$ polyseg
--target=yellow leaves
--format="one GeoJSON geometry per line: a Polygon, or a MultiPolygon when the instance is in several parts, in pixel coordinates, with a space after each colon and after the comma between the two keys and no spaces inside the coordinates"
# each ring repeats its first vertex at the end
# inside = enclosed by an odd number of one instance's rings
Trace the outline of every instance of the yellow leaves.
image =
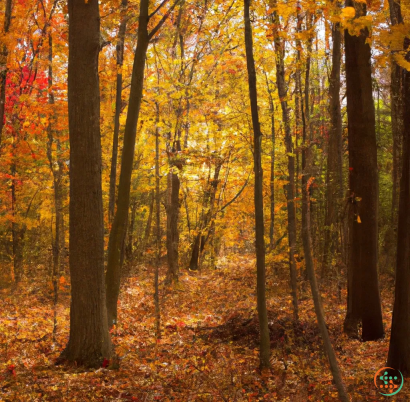
{"type": "Polygon", "coordinates": [[[342,14],[341,14],[343,19],[353,19],[355,17],[356,13],[355,9],[352,7],[346,7],[342,10],[342,14]]]}

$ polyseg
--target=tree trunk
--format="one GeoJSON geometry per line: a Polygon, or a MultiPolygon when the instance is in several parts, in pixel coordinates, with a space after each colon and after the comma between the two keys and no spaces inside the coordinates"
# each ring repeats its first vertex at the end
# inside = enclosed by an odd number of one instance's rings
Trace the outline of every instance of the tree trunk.
{"type": "Polygon", "coordinates": [[[199,262],[201,254],[205,247],[205,245],[212,231],[212,226],[211,222],[214,216],[214,210],[216,198],[216,193],[219,181],[219,174],[222,167],[222,161],[217,159],[213,180],[209,180],[208,187],[209,185],[209,190],[205,196],[204,204],[203,208],[205,209],[208,208],[206,213],[204,213],[200,223],[199,233],[196,235],[195,240],[192,247],[190,264],[189,267],[192,270],[198,270],[199,262]]]}
{"type": "MultiPolygon", "coordinates": [[[[410,293],[409,289],[410,279],[410,216],[409,212],[410,198],[410,72],[404,69],[403,92],[403,163],[400,190],[400,203],[399,208],[397,254],[395,292],[395,297],[392,322],[390,343],[387,364],[389,366],[399,370],[406,375],[410,374],[410,293]]],[[[407,38],[405,48],[408,49],[410,42],[407,38]]],[[[410,51],[406,57],[406,61],[410,62],[410,51]]]]}
{"type": "Polygon", "coordinates": [[[274,242],[274,218],[275,198],[274,189],[275,167],[275,128],[274,107],[273,96],[266,73],[265,74],[266,83],[269,100],[269,109],[271,124],[271,141],[270,164],[270,219],[269,236],[269,240],[270,250],[273,250],[274,242]]]}
{"type": "MultiPolygon", "coordinates": [[[[53,341],[55,341],[55,337],[57,325],[56,307],[58,302],[58,275],[60,274],[61,260],[61,251],[65,245],[62,244],[63,218],[61,189],[61,176],[62,178],[61,164],[54,160],[52,154],[52,147],[54,139],[52,125],[53,118],[50,115],[47,130],[48,137],[47,148],[47,155],[51,172],[53,176],[54,203],[55,215],[55,237],[54,242],[52,241],[53,259],[52,278],[54,293],[54,316],[53,341]]],[[[49,96],[47,101],[52,108],[54,104],[53,81],[53,47],[52,36],[50,32],[48,35],[49,43],[49,50],[48,59],[49,63],[48,76],[48,90],[49,96]]]]}
{"type": "Polygon", "coordinates": [[[244,0],[245,38],[245,42],[249,89],[249,95],[251,106],[252,122],[254,134],[254,168],[255,180],[254,191],[255,213],[255,236],[256,254],[257,276],[257,303],[260,333],[260,365],[261,369],[270,367],[270,343],[266,303],[265,280],[265,251],[264,228],[263,197],[263,173],[261,159],[262,152],[261,147],[262,134],[260,130],[260,126],[258,113],[257,92],[257,84],[255,66],[253,52],[253,42],[249,11],[251,0],[244,0]]]}
{"type": "MultiPolygon", "coordinates": [[[[374,103],[372,96],[371,56],[370,45],[366,43],[369,33],[366,28],[361,31],[360,36],[351,35],[345,29],[346,75],[348,123],[350,204],[353,216],[349,233],[350,239],[350,254],[348,270],[350,278],[348,285],[348,307],[345,323],[345,333],[355,336],[358,330],[358,324],[362,322],[362,337],[364,341],[379,339],[384,335],[379,289],[377,265],[378,250],[378,177],[374,103]]],[[[366,14],[366,6],[361,3],[354,3],[348,0],[346,6],[355,5],[357,18],[366,14]]]]}
{"type": "Polygon", "coordinates": [[[128,0],[122,0],[121,5],[121,21],[119,29],[118,38],[116,49],[117,55],[117,68],[116,91],[116,98],[115,111],[114,124],[113,143],[111,163],[109,197],[109,220],[111,223],[114,217],[115,205],[115,192],[117,172],[118,139],[119,136],[120,116],[122,108],[122,100],[121,96],[122,92],[122,70],[124,54],[124,47],[126,27],[127,20],[126,13],[128,2],[128,0]]]}
{"type": "Polygon", "coordinates": [[[168,173],[168,189],[167,212],[167,255],[168,263],[167,282],[174,282],[178,281],[178,266],[179,252],[178,254],[179,240],[178,222],[179,212],[179,199],[180,181],[175,167],[168,173]]]}
{"type": "Polygon", "coordinates": [[[339,23],[334,23],[332,29],[333,46],[332,53],[332,68],[329,83],[329,87],[330,103],[329,108],[331,123],[329,133],[327,163],[326,209],[325,224],[325,234],[324,249],[322,265],[322,277],[324,276],[330,257],[337,251],[338,235],[337,224],[340,205],[344,195],[342,168],[343,164],[342,141],[342,123],[340,99],[340,89],[341,83],[340,79],[341,59],[341,32],[339,23]]]}
{"type": "Polygon", "coordinates": [[[70,245],[71,302],[70,317],[70,332],[68,344],[61,357],[88,367],[100,367],[104,359],[109,359],[112,352],[110,337],[108,332],[104,282],[104,228],[101,177],[102,162],[101,157],[100,122],[100,101],[98,67],[98,58],[100,46],[100,27],[99,6],[97,0],[91,0],[86,3],[82,0],[68,0],[69,18],[68,104],[69,108],[70,152],[70,245]]]}
{"type": "MultiPolygon", "coordinates": [[[[393,164],[392,177],[392,196],[391,219],[391,227],[390,231],[391,235],[386,238],[387,242],[386,247],[396,243],[397,237],[397,213],[400,189],[400,176],[402,169],[403,126],[403,117],[402,113],[403,107],[402,93],[403,77],[403,70],[396,62],[392,53],[391,62],[391,82],[390,87],[391,109],[391,124],[393,144],[393,155],[392,160],[393,164]]],[[[398,25],[403,23],[400,1],[389,0],[390,16],[392,26],[398,25]]],[[[392,266],[396,266],[396,253],[394,252],[392,260],[392,266]]],[[[388,247],[394,249],[395,247],[388,247]]]]}
{"type": "Polygon", "coordinates": [[[127,244],[125,250],[125,256],[127,263],[132,263],[134,255],[134,249],[133,251],[134,243],[134,237],[135,217],[138,204],[136,199],[131,204],[131,214],[130,221],[128,229],[128,239],[127,244]]]}
{"type": "MultiPolygon", "coordinates": [[[[289,261],[293,306],[294,320],[298,321],[297,279],[295,256],[296,246],[296,217],[294,199],[295,177],[295,159],[290,127],[289,112],[287,102],[287,89],[285,79],[284,52],[284,44],[277,32],[274,32],[274,41],[276,57],[276,74],[279,97],[281,104],[282,112],[282,116],[285,132],[285,143],[288,160],[288,178],[289,184],[286,185],[286,189],[288,220],[289,261]]],[[[272,23],[277,27],[279,26],[279,18],[275,12],[272,23]]],[[[276,1],[272,2],[273,7],[276,7],[276,1]]]]}
{"type": "Polygon", "coordinates": [[[156,264],[155,269],[154,292],[155,315],[156,321],[156,338],[159,339],[161,338],[160,322],[160,314],[159,291],[159,271],[161,251],[161,238],[160,215],[160,181],[159,158],[159,126],[158,128],[159,120],[159,106],[156,102],[156,110],[157,114],[156,119],[155,140],[155,147],[156,151],[155,156],[155,195],[156,217],[156,264]]]}
{"type": "MultiPolygon", "coordinates": [[[[302,196],[302,206],[306,219],[304,219],[302,226],[302,231],[304,251],[306,268],[308,273],[318,325],[324,343],[324,347],[329,363],[333,378],[337,388],[339,396],[339,400],[345,402],[349,402],[350,400],[345,388],[337,360],[329,335],[325,319],[322,302],[316,279],[314,264],[312,255],[313,255],[311,234],[310,221],[310,206],[309,187],[311,183],[308,179],[304,184],[302,196]]],[[[305,169],[309,170],[309,165],[305,165],[305,169]]]]}
{"type": "MultiPolygon", "coordinates": [[[[8,49],[5,43],[2,47],[0,55],[0,64],[1,68],[0,75],[0,147],[2,143],[2,133],[4,124],[5,116],[5,110],[6,88],[6,84],[8,68],[7,67],[8,49]]],[[[12,0],[6,0],[5,4],[5,8],[4,27],[3,29],[4,35],[7,35],[9,31],[11,22],[12,6],[12,0]]]]}
{"type": "Polygon", "coordinates": [[[132,73],[129,103],[124,134],[124,140],[122,153],[120,179],[119,181],[117,207],[109,239],[106,279],[107,301],[107,315],[109,326],[116,324],[117,320],[117,303],[120,289],[121,269],[120,260],[122,243],[127,224],[129,204],[131,180],[133,166],[135,142],[136,142],[136,131],[141,103],[144,79],[144,73],[147,49],[149,40],[147,27],[148,23],[148,8],[149,0],[141,0],[138,30],[138,37],[132,73]]]}

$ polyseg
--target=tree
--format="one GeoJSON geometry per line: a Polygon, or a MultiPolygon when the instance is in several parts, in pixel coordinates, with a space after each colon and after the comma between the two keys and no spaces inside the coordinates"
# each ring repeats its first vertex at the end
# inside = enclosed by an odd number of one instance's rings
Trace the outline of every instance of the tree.
{"type": "MultiPolygon", "coordinates": [[[[345,32],[346,73],[349,155],[349,203],[350,207],[349,224],[349,235],[350,253],[348,271],[348,290],[347,313],[344,326],[347,333],[353,336],[357,336],[358,326],[362,322],[362,337],[364,341],[379,339],[384,335],[379,289],[377,268],[378,250],[378,178],[375,124],[375,112],[372,93],[371,56],[370,46],[366,41],[369,35],[369,30],[365,26],[356,35],[346,28],[345,32]]],[[[354,6],[357,18],[366,14],[366,6],[362,3],[358,3],[348,0],[345,6],[350,7],[354,6]]]]}
{"type": "Polygon", "coordinates": [[[264,227],[263,194],[263,175],[261,159],[262,151],[261,146],[262,132],[261,134],[258,112],[256,71],[253,53],[253,45],[252,32],[250,20],[250,6],[251,0],[244,0],[245,40],[246,55],[248,76],[249,95],[251,106],[252,121],[254,136],[254,173],[255,177],[254,192],[255,216],[255,239],[256,253],[257,275],[257,303],[260,332],[260,366],[262,369],[270,366],[270,344],[265,291],[265,250],[264,227]]]}
{"type": "Polygon", "coordinates": [[[139,115],[143,90],[146,54],[149,42],[156,34],[177,4],[178,0],[171,6],[151,32],[148,32],[148,23],[151,18],[156,15],[160,8],[165,2],[162,3],[153,13],[149,14],[149,0],[141,0],[137,39],[137,46],[135,52],[131,81],[131,85],[125,129],[121,163],[121,170],[118,191],[117,209],[115,215],[109,239],[107,265],[106,277],[107,305],[107,318],[110,327],[117,322],[117,303],[120,289],[121,271],[121,252],[125,238],[128,215],[131,183],[136,137],[136,131],[139,115]]]}
{"type": "Polygon", "coordinates": [[[62,358],[90,367],[100,367],[104,359],[109,359],[112,352],[110,337],[108,330],[105,300],[104,273],[104,232],[101,175],[100,110],[100,102],[98,68],[98,58],[100,47],[100,21],[98,1],[69,0],[68,6],[69,14],[68,102],[69,108],[70,152],[70,264],[71,286],[70,333],[68,344],[62,354],[62,358]]]}
{"type": "MultiPolygon", "coordinates": [[[[288,174],[289,182],[286,187],[287,209],[288,219],[287,230],[288,228],[289,258],[290,278],[292,293],[294,320],[298,322],[297,278],[295,256],[296,248],[296,216],[294,195],[295,193],[295,160],[293,143],[291,134],[289,112],[287,98],[287,90],[285,78],[285,66],[284,62],[285,52],[284,42],[279,35],[278,28],[280,26],[279,17],[275,10],[271,23],[274,27],[274,44],[276,60],[276,75],[278,92],[282,110],[282,118],[285,134],[285,142],[288,164],[288,174]]],[[[272,1],[272,6],[276,7],[276,1],[272,1]]]]}
{"type": "MultiPolygon", "coordinates": [[[[6,44],[3,44],[0,50],[0,66],[2,67],[0,73],[0,146],[2,142],[2,134],[4,123],[5,111],[6,91],[6,87],[7,73],[8,69],[7,65],[8,49],[6,44]]],[[[3,32],[5,35],[9,32],[10,28],[12,12],[12,0],[6,0],[5,5],[5,12],[3,32]]]]}
{"type": "MultiPolygon", "coordinates": [[[[392,367],[399,370],[404,374],[410,374],[410,346],[408,341],[410,334],[410,301],[409,297],[410,269],[410,216],[409,212],[410,198],[410,71],[404,69],[403,88],[403,93],[402,97],[403,101],[403,156],[402,171],[400,187],[400,198],[398,222],[397,258],[396,267],[395,298],[394,304],[390,343],[387,364],[392,367]]],[[[405,49],[408,50],[410,44],[410,40],[406,38],[405,49]]],[[[406,56],[406,61],[410,62],[410,51],[406,56]]]]}
{"type": "Polygon", "coordinates": [[[129,0],[122,0],[121,5],[121,18],[116,49],[117,75],[116,76],[116,94],[115,107],[114,126],[113,141],[110,176],[109,201],[109,218],[111,222],[113,220],[115,208],[115,191],[117,172],[117,166],[118,146],[120,122],[120,116],[122,108],[122,89],[123,77],[122,72],[124,57],[124,49],[127,18],[125,14],[129,0]]]}

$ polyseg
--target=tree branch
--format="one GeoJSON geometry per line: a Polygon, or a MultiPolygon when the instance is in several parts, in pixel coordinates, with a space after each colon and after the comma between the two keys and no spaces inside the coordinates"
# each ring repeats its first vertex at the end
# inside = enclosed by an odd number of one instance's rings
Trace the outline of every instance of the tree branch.
{"type": "Polygon", "coordinates": [[[158,31],[174,9],[178,4],[181,0],[175,0],[175,2],[173,4],[154,28],[148,36],[148,40],[150,41],[158,31]]]}

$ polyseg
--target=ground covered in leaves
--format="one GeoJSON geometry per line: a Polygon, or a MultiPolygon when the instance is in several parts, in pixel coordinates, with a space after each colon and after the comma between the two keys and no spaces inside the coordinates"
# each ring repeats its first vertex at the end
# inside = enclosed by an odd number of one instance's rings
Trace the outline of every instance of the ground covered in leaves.
{"type": "MultiPolygon", "coordinates": [[[[338,401],[337,395],[323,350],[320,336],[318,332],[308,283],[300,283],[300,322],[296,326],[292,320],[292,305],[286,278],[278,281],[278,275],[269,268],[267,278],[269,319],[272,353],[272,368],[270,373],[260,373],[258,369],[258,326],[256,310],[255,275],[255,262],[251,257],[236,257],[220,261],[220,268],[196,273],[182,272],[179,284],[171,288],[161,287],[162,340],[156,341],[153,296],[153,267],[137,267],[124,284],[120,300],[119,311],[120,322],[111,335],[120,361],[109,362],[97,370],[89,371],[73,366],[55,366],[54,363],[67,341],[69,326],[69,289],[63,278],[60,282],[61,297],[57,307],[58,325],[55,339],[53,343],[53,299],[49,284],[40,282],[28,283],[13,292],[8,288],[2,290],[0,296],[0,401],[181,401],[338,401]]],[[[402,391],[395,397],[389,398],[379,395],[373,383],[374,373],[384,366],[387,355],[392,307],[392,283],[386,280],[382,285],[383,310],[387,337],[380,341],[363,343],[358,340],[348,339],[342,332],[345,309],[343,292],[341,303],[337,297],[336,286],[330,283],[322,286],[329,291],[322,293],[329,330],[352,401],[410,401],[409,386],[405,383],[402,391]]]]}

